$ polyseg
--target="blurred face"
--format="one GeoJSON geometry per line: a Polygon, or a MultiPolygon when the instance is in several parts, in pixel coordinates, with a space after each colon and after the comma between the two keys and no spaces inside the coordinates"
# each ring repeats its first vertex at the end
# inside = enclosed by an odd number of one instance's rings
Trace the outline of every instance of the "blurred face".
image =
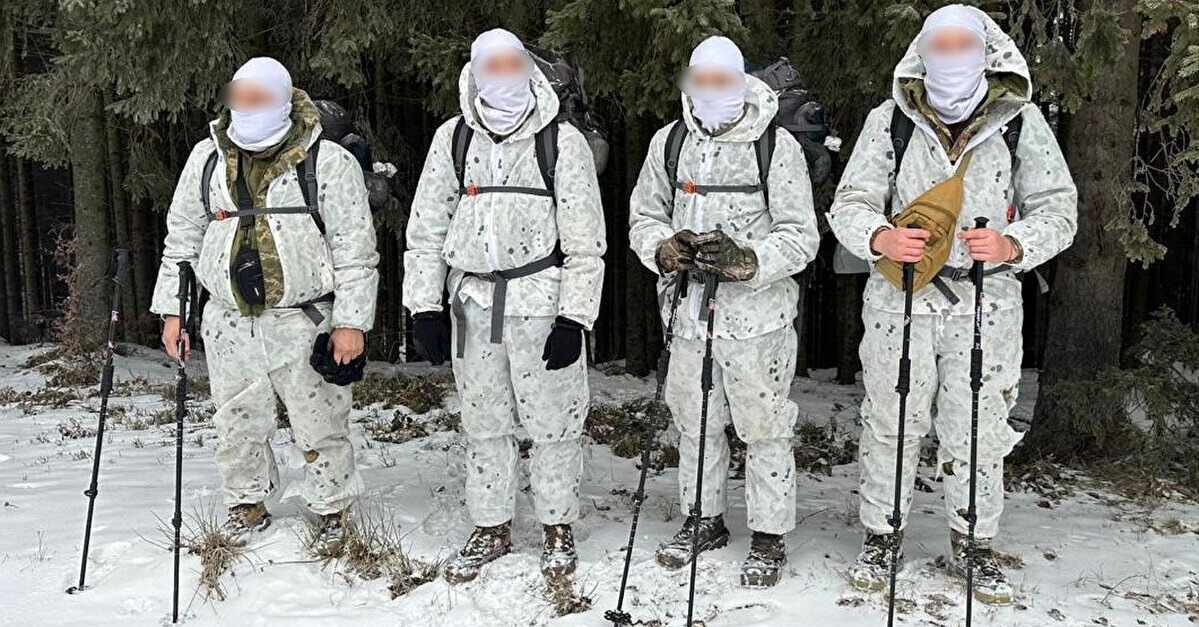
{"type": "Polygon", "coordinates": [[[242,79],[230,83],[227,92],[227,105],[229,109],[240,112],[251,113],[273,109],[281,105],[272,92],[252,80],[242,79]]]}
{"type": "Polygon", "coordinates": [[[528,54],[519,50],[508,48],[502,48],[491,51],[477,60],[474,70],[477,76],[492,82],[507,82],[526,78],[530,75],[532,68],[532,60],[528,54]]]}
{"type": "Polygon", "coordinates": [[[954,56],[967,53],[972,53],[982,49],[983,44],[975,33],[967,29],[954,26],[947,26],[936,30],[925,37],[921,44],[921,53],[926,55],[943,56],[954,56]]]}
{"type": "Polygon", "coordinates": [[[690,68],[685,72],[682,83],[682,90],[688,94],[701,93],[725,93],[740,90],[746,82],[743,75],[732,71],[727,68],[718,66],[705,66],[701,65],[690,68]]]}

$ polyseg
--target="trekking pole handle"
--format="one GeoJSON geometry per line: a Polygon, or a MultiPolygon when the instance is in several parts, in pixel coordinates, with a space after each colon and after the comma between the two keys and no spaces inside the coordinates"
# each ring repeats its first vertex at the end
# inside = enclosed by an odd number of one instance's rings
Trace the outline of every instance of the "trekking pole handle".
{"type": "Polygon", "coordinates": [[[975,228],[977,229],[982,228],[986,228],[990,219],[980,216],[975,218],[975,228]]]}
{"type": "Polygon", "coordinates": [[[127,275],[128,268],[129,254],[127,248],[119,247],[114,250],[114,256],[115,260],[114,271],[112,279],[118,285],[124,286],[127,275]]]}

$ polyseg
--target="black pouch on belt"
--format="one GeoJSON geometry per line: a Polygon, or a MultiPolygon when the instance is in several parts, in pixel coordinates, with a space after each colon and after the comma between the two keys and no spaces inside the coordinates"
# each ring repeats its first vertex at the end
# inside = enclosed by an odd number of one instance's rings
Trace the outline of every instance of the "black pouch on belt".
{"type": "Polygon", "coordinates": [[[265,288],[264,277],[260,254],[252,239],[252,226],[244,230],[245,237],[233,264],[234,280],[243,301],[248,305],[265,305],[265,288]]]}

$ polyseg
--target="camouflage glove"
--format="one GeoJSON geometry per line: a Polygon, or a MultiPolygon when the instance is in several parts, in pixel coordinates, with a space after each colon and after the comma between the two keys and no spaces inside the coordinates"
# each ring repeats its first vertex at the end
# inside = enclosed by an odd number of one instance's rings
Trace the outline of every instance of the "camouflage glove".
{"type": "Polygon", "coordinates": [[[698,236],[692,231],[684,230],[676,233],[672,236],[659,242],[656,251],[656,261],[660,271],[664,275],[694,268],[694,259],[696,252],[694,241],[698,236]]]}
{"type": "Polygon", "coordinates": [[[751,279],[758,273],[758,259],[752,248],[739,246],[719,229],[695,236],[693,242],[697,250],[694,260],[696,267],[705,272],[735,281],[743,281],[751,279]]]}

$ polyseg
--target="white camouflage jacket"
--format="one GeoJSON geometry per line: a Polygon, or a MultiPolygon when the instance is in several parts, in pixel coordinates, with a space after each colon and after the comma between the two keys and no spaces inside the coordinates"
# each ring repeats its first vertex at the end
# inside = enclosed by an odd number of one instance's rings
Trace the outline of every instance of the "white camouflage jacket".
{"type": "MultiPolygon", "coordinates": [[[[1019,93],[1009,92],[987,108],[985,124],[969,141],[961,154],[973,149],[974,156],[965,175],[963,204],[958,229],[973,228],[975,216],[989,218],[989,227],[1015,239],[1023,249],[1023,259],[1012,265],[1015,271],[1029,271],[1070,246],[1077,227],[1077,191],[1055,137],[1037,106],[1030,102],[1032,90],[1027,63],[1009,36],[987,16],[987,76],[1006,74],[1024,87],[1019,93]],[[1015,168],[1001,133],[1017,115],[1024,115],[1015,168]]],[[[952,176],[956,168],[926,117],[908,97],[900,82],[923,79],[924,69],[914,40],[894,71],[893,97],[870,112],[840,181],[828,218],[836,237],[852,254],[872,262],[880,257],[870,251],[869,240],[877,229],[889,226],[884,210],[890,201],[897,212],[925,191],[952,176]],[[894,106],[899,106],[917,125],[897,175],[893,200],[888,179],[895,163],[890,134],[890,122],[894,106]]],[[[970,315],[973,308],[973,285],[968,281],[945,281],[960,300],[955,306],[931,284],[915,295],[912,311],[925,314],[947,310],[952,314],[970,315]]],[[[1022,306],[1021,281],[1011,271],[988,276],[984,285],[989,308],[1004,309],[1022,306]]],[[[903,293],[872,267],[863,302],[881,311],[902,313],[903,293]]],[[[955,239],[946,267],[969,268],[973,263],[963,242],[955,239]]]]}
{"type": "MultiPolygon", "coordinates": [[[[375,232],[360,165],[349,152],[334,142],[322,141],[316,166],[319,188],[319,209],[327,230],[323,238],[310,214],[271,214],[267,216],[283,272],[283,293],[277,308],[293,307],[333,292],[332,327],[369,330],[374,322],[378,276],[375,232]]],[[[178,314],[178,261],[191,261],[199,283],[209,292],[211,301],[229,309],[237,310],[230,273],[230,255],[239,220],[231,219],[209,221],[199,192],[203,166],[217,143],[212,136],[194,146],[177,185],[167,217],[168,230],[150,311],[163,315],[178,314]]],[[[294,167],[271,182],[267,195],[267,207],[301,206],[305,204],[294,167]]],[[[211,210],[236,210],[237,204],[228,187],[223,155],[218,150],[218,162],[210,186],[211,210]]],[[[319,140],[321,129],[318,123],[309,136],[307,147],[319,140]]],[[[213,133],[218,121],[209,124],[213,133]]]]}
{"type": "MultiPolygon", "coordinates": [[[[590,328],[598,315],[604,272],[602,257],[606,249],[604,217],[593,156],[583,135],[569,123],[560,123],[555,181],[556,204],[551,197],[511,193],[461,194],[453,165],[451,140],[458,118],[452,118],[436,131],[414,198],[406,233],[407,247],[404,258],[403,304],[412,312],[441,311],[443,287],[488,309],[492,303],[494,285],[479,278],[465,277],[463,272],[482,273],[516,268],[550,255],[558,244],[565,259],[562,268],[553,267],[509,282],[505,312],[509,316],[564,316],[590,328]]],[[[477,91],[468,62],[460,76],[460,105],[463,118],[475,132],[467,153],[464,181],[467,185],[545,188],[536,159],[533,139],[536,132],[554,121],[559,111],[558,99],[543,74],[535,67],[531,79],[536,102],[535,110],[520,128],[497,143],[481,123],[473,107],[477,91]]]]}
{"type": "MultiPolygon", "coordinates": [[[[767,179],[769,209],[761,193],[729,192],[688,193],[675,191],[663,164],[669,125],[655,133],[630,202],[630,246],[646,267],[657,273],[656,250],[659,242],[686,228],[698,233],[720,229],[739,245],[752,247],[758,257],[759,271],[750,281],[720,283],[716,300],[715,337],[737,339],[752,338],[791,324],[798,313],[798,286],[790,276],[802,270],[817,254],[819,237],[807,167],[801,146],[787,131],[777,128],[776,145],[767,179]]],[[[753,142],[771,127],[778,106],[777,95],[761,80],[748,75],[745,114],[732,127],[714,136],[704,130],[692,116],[689,98],[683,94],[683,119],[689,130],[679,158],[678,179],[701,185],[753,185],[760,182],[753,142]]],[[[674,332],[681,337],[698,340],[707,330],[699,320],[703,287],[694,283],[680,309],[674,332]]],[[[668,320],[674,276],[659,277],[658,290],[663,320],[668,320]]]]}

